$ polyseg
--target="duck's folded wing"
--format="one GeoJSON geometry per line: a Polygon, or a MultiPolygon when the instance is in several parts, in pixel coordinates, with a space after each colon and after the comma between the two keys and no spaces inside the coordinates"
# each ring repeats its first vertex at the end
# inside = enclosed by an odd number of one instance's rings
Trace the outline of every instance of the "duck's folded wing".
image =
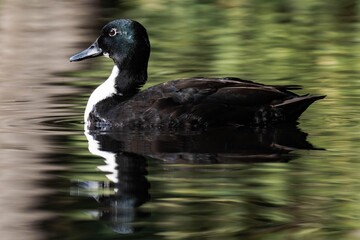
{"type": "Polygon", "coordinates": [[[168,97],[172,98],[174,102],[181,104],[196,104],[213,103],[243,106],[252,106],[267,105],[273,103],[274,101],[278,102],[297,95],[288,92],[286,87],[278,88],[280,87],[267,86],[243,80],[239,81],[224,79],[204,79],[200,80],[194,79],[189,80],[183,80],[174,84],[176,90],[168,94],[168,97]]]}

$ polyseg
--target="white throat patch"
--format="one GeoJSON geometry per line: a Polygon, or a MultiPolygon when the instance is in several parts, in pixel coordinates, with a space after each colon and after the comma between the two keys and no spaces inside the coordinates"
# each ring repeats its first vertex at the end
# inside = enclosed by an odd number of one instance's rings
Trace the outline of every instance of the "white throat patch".
{"type": "Polygon", "coordinates": [[[84,122],[87,123],[88,117],[94,106],[95,105],[99,102],[111,96],[116,93],[115,84],[115,80],[119,73],[119,69],[115,64],[112,71],[112,72],[108,79],[95,89],[89,98],[87,104],[84,115],[84,122]]]}

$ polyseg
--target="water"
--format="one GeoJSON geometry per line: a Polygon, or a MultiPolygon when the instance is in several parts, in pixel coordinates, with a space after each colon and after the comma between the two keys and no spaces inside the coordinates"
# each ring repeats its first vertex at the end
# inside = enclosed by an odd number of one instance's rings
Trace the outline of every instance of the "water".
{"type": "Polygon", "coordinates": [[[0,54],[1,148],[1,236],[5,239],[296,239],[358,239],[360,235],[360,177],[359,173],[360,113],[359,6],[357,1],[304,1],[300,2],[280,1],[174,1],[166,3],[158,0],[146,1],[110,1],[101,4],[94,1],[52,2],[11,0],[1,2],[1,40],[2,48],[0,54]],[[107,77],[112,67],[109,59],[96,59],[80,63],[68,63],[68,57],[86,47],[95,40],[101,26],[109,20],[118,17],[135,18],[147,27],[152,45],[148,86],[167,80],[195,76],[236,76],[269,84],[300,84],[304,86],[302,93],[326,94],[327,98],[312,105],[303,115],[297,128],[239,129],[218,129],[204,133],[121,132],[104,135],[85,135],[81,121],[87,98],[94,87],[107,77]]]}

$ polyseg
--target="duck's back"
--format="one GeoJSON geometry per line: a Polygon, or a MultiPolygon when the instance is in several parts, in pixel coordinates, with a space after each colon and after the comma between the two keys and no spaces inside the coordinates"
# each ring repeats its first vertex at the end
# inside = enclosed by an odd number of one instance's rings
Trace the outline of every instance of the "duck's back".
{"type": "Polygon", "coordinates": [[[269,86],[235,78],[193,78],[167,82],[149,88],[130,97],[114,97],[106,102],[106,108],[101,107],[104,111],[100,112],[100,107],[96,106],[90,117],[91,124],[90,128],[96,128],[100,127],[142,129],[154,128],[171,129],[196,129],[214,126],[235,125],[260,125],[285,121],[294,123],[304,110],[313,102],[325,96],[298,96],[288,90],[298,89],[298,86],[269,86]]]}

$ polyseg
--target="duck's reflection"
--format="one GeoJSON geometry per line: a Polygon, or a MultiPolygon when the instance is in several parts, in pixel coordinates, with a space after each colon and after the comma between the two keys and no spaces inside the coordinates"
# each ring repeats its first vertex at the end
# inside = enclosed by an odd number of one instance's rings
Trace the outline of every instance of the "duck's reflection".
{"type": "Polygon", "coordinates": [[[132,223],[137,219],[149,216],[149,214],[138,207],[145,203],[150,199],[149,190],[150,185],[145,176],[147,175],[146,164],[146,158],[139,154],[127,152],[122,152],[118,143],[103,135],[85,133],[89,144],[89,150],[92,154],[103,157],[105,161],[105,165],[98,166],[98,169],[104,172],[109,181],[108,182],[90,181],[84,181],[77,183],[77,187],[76,194],[81,195],[85,195],[93,197],[99,204],[98,209],[89,213],[95,217],[105,222],[116,232],[126,234],[133,233],[136,229],[132,223]]]}
{"type": "Polygon", "coordinates": [[[89,151],[93,154],[104,158],[106,165],[97,167],[104,172],[109,180],[109,184],[100,184],[96,182],[84,182],[78,185],[77,192],[92,192],[92,196],[99,202],[98,212],[93,214],[110,225],[114,231],[121,233],[132,233],[136,231],[132,223],[150,215],[139,207],[150,199],[149,191],[150,185],[146,177],[147,158],[160,160],[164,163],[185,163],[208,164],[223,163],[227,164],[236,163],[281,162],[286,162],[294,158],[296,154],[290,154],[293,150],[302,149],[314,149],[313,145],[306,141],[307,135],[294,126],[284,126],[273,128],[228,128],[214,129],[204,132],[179,133],[143,132],[133,132],[85,133],[89,143],[89,151]],[[107,194],[93,194],[100,191],[107,194]]]}
{"type": "Polygon", "coordinates": [[[109,223],[114,231],[121,233],[133,233],[135,229],[132,225],[135,219],[147,216],[147,213],[137,208],[150,199],[149,191],[149,183],[146,178],[146,160],[143,156],[131,153],[127,153],[117,153],[115,156],[115,160],[116,166],[113,173],[109,179],[113,180],[108,190],[113,189],[113,194],[103,195],[98,200],[101,205],[101,219],[109,223]]]}

